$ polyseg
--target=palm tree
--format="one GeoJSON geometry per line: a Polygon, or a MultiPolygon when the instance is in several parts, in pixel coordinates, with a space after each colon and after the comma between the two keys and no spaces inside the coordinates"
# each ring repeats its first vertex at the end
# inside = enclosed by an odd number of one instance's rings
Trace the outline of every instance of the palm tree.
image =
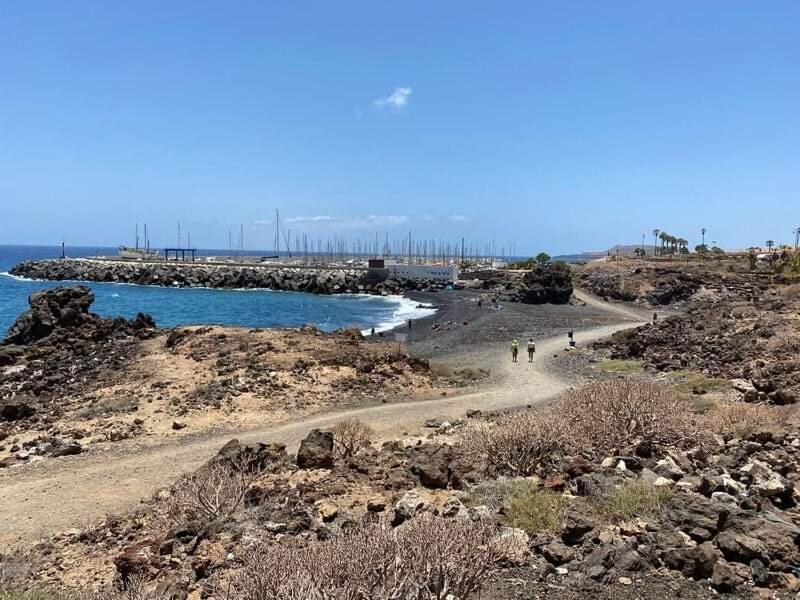
{"type": "Polygon", "coordinates": [[[657,240],[660,233],[661,233],[659,229],[655,228],[652,232],[654,236],[654,251],[653,253],[655,257],[658,254],[657,249],[657,240]]]}
{"type": "Polygon", "coordinates": [[[665,246],[666,242],[669,237],[668,233],[664,231],[663,231],[659,234],[659,238],[661,241],[661,247],[660,254],[664,255],[665,251],[665,246]]]}
{"type": "Polygon", "coordinates": [[[774,241],[772,240],[767,240],[766,243],[766,245],[770,253],[772,252],[772,249],[774,245],[774,241]]]}

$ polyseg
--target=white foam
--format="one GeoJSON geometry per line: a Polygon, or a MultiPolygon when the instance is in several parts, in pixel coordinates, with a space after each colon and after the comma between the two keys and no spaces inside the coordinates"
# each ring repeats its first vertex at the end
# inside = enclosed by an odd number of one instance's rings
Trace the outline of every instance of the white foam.
{"type": "MultiPolygon", "coordinates": [[[[437,313],[437,309],[429,304],[424,304],[402,296],[388,296],[383,298],[397,303],[397,306],[393,312],[390,319],[375,325],[375,332],[377,333],[389,331],[399,326],[405,325],[409,319],[419,319],[431,316],[437,313]]],[[[371,329],[364,329],[361,334],[366,335],[371,334],[371,329]]],[[[363,295],[369,298],[375,296],[363,295]]]]}
{"type": "Polygon", "coordinates": [[[36,281],[42,281],[44,280],[40,280],[28,278],[11,274],[8,272],[0,272],[0,276],[3,276],[19,281],[31,282],[36,281]]]}

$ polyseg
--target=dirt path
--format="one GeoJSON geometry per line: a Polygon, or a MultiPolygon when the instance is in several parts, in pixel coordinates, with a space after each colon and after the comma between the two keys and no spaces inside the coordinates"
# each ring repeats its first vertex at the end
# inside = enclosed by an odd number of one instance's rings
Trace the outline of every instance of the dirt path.
{"type": "MultiPolygon", "coordinates": [[[[191,438],[132,451],[131,447],[100,454],[48,460],[0,474],[0,545],[32,540],[74,527],[85,526],[107,515],[128,510],[158,489],[170,485],[180,474],[196,469],[233,436],[246,443],[269,441],[284,442],[293,452],[310,429],[329,427],[344,418],[355,417],[370,425],[379,436],[387,439],[418,431],[427,419],[438,417],[454,419],[463,417],[467,409],[496,410],[543,403],[569,388],[571,382],[560,379],[548,371],[546,358],[565,347],[566,336],[539,341],[535,362],[529,365],[523,348],[520,354],[520,362],[512,365],[509,352],[495,353],[489,366],[501,375],[502,384],[491,389],[440,399],[373,406],[319,415],[304,420],[259,429],[191,438]]],[[[585,302],[598,303],[627,320],[623,322],[574,333],[577,344],[583,345],[641,323],[642,315],[638,312],[614,305],[608,305],[579,292],[577,296],[585,302]]]]}

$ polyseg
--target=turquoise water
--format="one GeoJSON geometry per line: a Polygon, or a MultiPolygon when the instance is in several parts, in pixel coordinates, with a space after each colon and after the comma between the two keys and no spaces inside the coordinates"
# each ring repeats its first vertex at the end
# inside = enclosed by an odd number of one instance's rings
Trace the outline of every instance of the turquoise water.
{"type": "MultiPolygon", "coordinates": [[[[326,331],[347,327],[355,327],[364,330],[374,327],[379,331],[389,329],[410,319],[430,314],[430,309],[418,309],[415,302],[399,297],[388,298],[358,295],[321,296],[309,294],[263,290],[229,290],[187,289],[88,282],[96,298],[91,310],[105,317],[121,316],[131,318],[139,312],[150,313],[160,327],[194,324],[211,324],[256,327],[294,327],[311,323],[326,331]]],[[[0,306],[0,340],[19,313],[28,309],[27,298],[31,292],[68,283],[23,280],[6,274],[18,261],[59,257],[61,249],[54,247],[20,246],[0,246],[0,306]]],[[[97,254],[117,254],[113,248],[67,248],[69,257],[93,256],[97,254]]]]}

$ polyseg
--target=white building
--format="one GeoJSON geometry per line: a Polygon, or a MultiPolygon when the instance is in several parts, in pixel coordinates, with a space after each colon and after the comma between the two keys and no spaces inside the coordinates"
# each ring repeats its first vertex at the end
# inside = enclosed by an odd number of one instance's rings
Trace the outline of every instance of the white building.
{"type": "Polygon", "coordinates": [[[430,281],[455,282],[459,276],[459,269],[455,266],[429,265],[409,265],[396,264],[392,265],[385,265],[390,277],[413,280],[430,281]]]}

